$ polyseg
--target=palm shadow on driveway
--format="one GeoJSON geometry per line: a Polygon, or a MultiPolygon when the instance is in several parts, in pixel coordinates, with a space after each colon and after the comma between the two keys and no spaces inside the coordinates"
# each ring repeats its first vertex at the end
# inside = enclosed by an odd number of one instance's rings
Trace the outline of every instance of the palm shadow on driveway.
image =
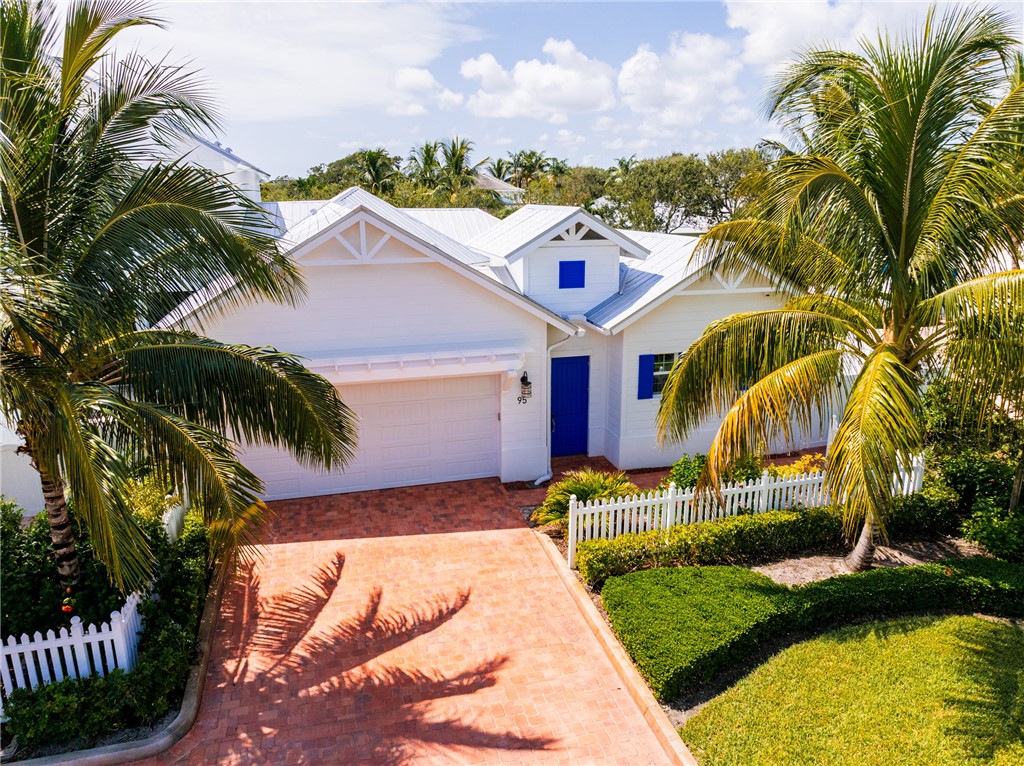
{"type": "Polygon", "coordinates": [[[546,750],[556,743],[552,738],[502,731],[488,731],[444,713],[446,699],[468,695],[495,685],[509,657],[498,655],[453,674],[429,668],[388,666],[383,655],[446,624],[470,602],[470,590],[460,590],[449,597],[437,597],[422,606],[400,610],[383,608],[383,589],[375,586],[361,612],[318,630],[317,622],[341,584],[346,557],[340,551],[313,571],[303,586],[268,597],[261,597],[259,576],[251,569],[241,572],[232,587],[241,590],[225,600],[222,624],[237,643],[226,666],[249,718],[238,717],[237,755],[246,760],[283,761],[290,750],[290,763],[338,762],[393,765],[409,763],[414,751],[436,748],[457,749],[546,750]]]}

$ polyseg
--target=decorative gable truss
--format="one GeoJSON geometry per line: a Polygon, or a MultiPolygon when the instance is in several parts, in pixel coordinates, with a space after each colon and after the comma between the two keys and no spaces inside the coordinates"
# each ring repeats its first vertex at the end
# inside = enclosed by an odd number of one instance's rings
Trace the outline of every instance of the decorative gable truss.
{"type": "Polygon", "coordinates": [[[598,240],[605,240],[606,238],[582,222],[578,222],[569,226],[569,228],[552,238],[557,241],[576,242],[598,240]]]}
{"type": "Polygon", "coordinates": [[[400,231],[375,218],[363,213],[357,213],[345,222],[344,228],[331,230],[330,235],[319,237],[292,254],[306,266],[335,266],[377,264],[427,263],[433,260],[422,252],[423,246],[400,231]]]}

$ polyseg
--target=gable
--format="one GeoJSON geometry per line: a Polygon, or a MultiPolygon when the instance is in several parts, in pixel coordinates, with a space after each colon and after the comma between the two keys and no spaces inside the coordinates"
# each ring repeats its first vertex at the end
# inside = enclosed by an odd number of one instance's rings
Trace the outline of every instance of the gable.
{"type": "Polygon", "coordinates": [[[305,266],[354,265],[367,264],[393,264],[413,262],[428,262],[433,260],[401,236],[396,230],[359,218],[351,221],[349,225],[335,232],[333,237],[319,240],[300,254],[297,259],[305,266]]]}

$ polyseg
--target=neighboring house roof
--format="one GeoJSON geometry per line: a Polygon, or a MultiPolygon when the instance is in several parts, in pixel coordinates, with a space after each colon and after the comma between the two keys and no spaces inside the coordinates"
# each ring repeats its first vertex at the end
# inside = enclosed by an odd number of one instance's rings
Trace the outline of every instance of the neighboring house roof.
{"type": "Polygon", "coordinates": [[[401,208],[402,211],[459,242],[464,243],[482,234],[499,223],[500,219],[481,209],[475,208],[401,208]]]}
{"type": "Polygon", "coordinates": [[[518,197],[524,194],[525,190],[508,183],[488,173],[481,173],[476,176],[474,186],[476,188],[495,192],[504,197],[518,197]]]}
{"type": "Polygon", "coordinates": [[[651,252],[642,264],[626,265],[626,271],[620,283],[620,292],[589,311],[586,316],[588,322],[615,331],[619,325],[675,288],[701,270],[698,265],[692,262],[692,255],[699,237],[627,230],[623,232],[651,252]]]}
{"type": "Polygon", "coordinates": [[[245,166],[270,179],[270,174],[236,155],[229,147],[223,147],[219,141],[210,141],[194,134],[190,134],[189,138],[237,163],[245,166]]]}
{"type": "Polygon", "coordinates": [[[566,228],[572,219],[582,219],[593,232],[619,245],[624,254],[642,259],[647,256],[647,250],[631,239],[580,208],[568,206],[526,205],[487,231],[466,243],[473,248],[504,259],[511,262],[517,260],[533,249],[543,244],[566,228]]]}

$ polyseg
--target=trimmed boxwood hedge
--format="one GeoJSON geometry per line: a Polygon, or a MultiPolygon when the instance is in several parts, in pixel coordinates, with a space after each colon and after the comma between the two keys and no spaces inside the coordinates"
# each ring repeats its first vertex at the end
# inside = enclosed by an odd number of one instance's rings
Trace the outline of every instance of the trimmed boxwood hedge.
{"type": "Polygon", "coordinates": [[[763,643],[805,633],[824,631],[858,619],[933,612],[966,613],[978,612],[1003,617],[1024,617],[1024,565],[977,557],[909,567],[878,569],[863,573],[839,576],[791,589],[765,576],[742,568],[724,566],[653,569],[608,579],[602,591],[603,602],[614,630],[658,699],[667,702],[711,679],[727,665],[743,661],[763,643]]]}
{"type": "Polygon", "coordinates": [[[754,515],[742,515],[704,523],[678,526],[662,531],[623,535],[611,540],[599,539],[583,541],[577,546],[576,567],[583,579],[595,588],[610,577],[657,567],[745,563],[778,559],[810,550],[829,551],[840,549],[844,544],[841,506],[830,506],[821,508],[771,511],[754,515]]]}

